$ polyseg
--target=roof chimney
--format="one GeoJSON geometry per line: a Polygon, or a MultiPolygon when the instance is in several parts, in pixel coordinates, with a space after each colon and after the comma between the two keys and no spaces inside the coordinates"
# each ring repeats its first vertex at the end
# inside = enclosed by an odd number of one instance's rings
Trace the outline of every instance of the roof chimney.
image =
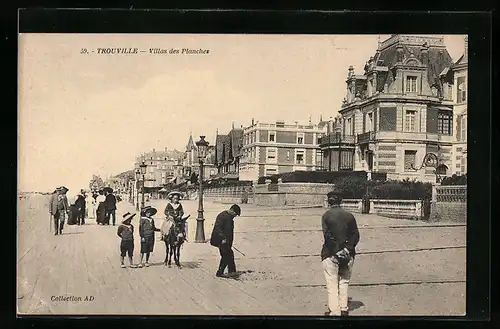
{"type": "Polygon", "coordinates": [[[155,149],[153,147],[153,153],[155,153],[155,149]]]}
{"type": "Polygon", "coordinates": [[[252,118],[252,127],[254,124],[254,118],[252,118]]]}

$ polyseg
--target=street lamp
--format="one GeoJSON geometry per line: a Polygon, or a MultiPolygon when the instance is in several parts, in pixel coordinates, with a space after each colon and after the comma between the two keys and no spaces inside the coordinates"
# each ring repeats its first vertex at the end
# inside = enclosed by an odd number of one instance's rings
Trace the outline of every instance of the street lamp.
{"type": "Polygon", "coordinates": [[[136,192],[136,211],[139,211],[139,185],[140,175],[140,171],[138,168],[135,172],[136,178],[135,182],[136,192]]]}
{"type": "Polygon", "coordinates": [[[145,162],[144,160],[140,166],[140,171],[142,175],[142,194],[141,207],[141,211],[145,206],[144,196],[145,190],[145,177],[147,165],[146,166],[145,162]]]}
{"type": "Polygon", "coordinates": [[[205,136],[200,136],[200,140],[196,144],[198,150],[199,168],[199,180],[198,178],[199,186],[199,203],[197,223],[196,231],[195,242],[200,243],[204,243],[205,241],[204,225],[203,210],[203,166],[204,160],[206,156],[209,143],[205,140],[205,136]]]}
{"type": "Polygon", "coordinates": [[[434,173],[436,177],[436,182],[438,183],[442,180],[438,171],[439,164],[439,160],[437,155],[433,153],[427,153],[424,157],[422,163],[419,168],[415,168],[413,164],[410,167],[411,170],[418,171],[425,167],[430,167],[434,168],[433,174],[434,173]]]}

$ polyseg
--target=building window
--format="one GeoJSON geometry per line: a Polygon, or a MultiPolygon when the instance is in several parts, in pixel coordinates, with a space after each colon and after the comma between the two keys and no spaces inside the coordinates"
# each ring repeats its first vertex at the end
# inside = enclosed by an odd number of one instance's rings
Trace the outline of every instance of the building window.
{"type": "Polygon", "coordinates": [[[319,170],[323,169],[323,152],[321,150],[317,150],[316,153],[316,170],[319,170]]]}
{"type": "Polygon", "coordinates": [[[442,111],[441,110],[438,114],[438,134],[451,135],[452,133],[452,114],[448,112],[442,111]]]}
{"type": "Polygon", "coordinates": [[[317,145],[321,144],[321,140],[323,136],[322,134],[317,134],[317,144],[316,142],[317,145]]]}
{"type": "Polygon", "coordinates": [[[462,141],[466,141],[467,139],[467,116],[463,115],[462,115],[460,119],[461,121],[461,139],[462,141]]]}
{"type": "Polygon", "coordinates": [[[365,131],[368,132],[372,131],[373,129],[373,112],[371,112],[366,115],[365,131]]]}
{"type": "Polygon", "coordinates": [[[406,110],[405,117],[405,131],[408,132],[415,132],[416,128],[416,111],[414,110],[406,110]]]}
{"type": "Polygon", "coordinates": [[[304,159],[305,151],[303,150],[296,150],[296,164],[304,164],[304,159]]]}
{"type": "Polygon", "coordinates": [[[276,136],[275,132],[269,132],[268,139],[269,142],[275,142],[275,138],[276,136]]]}
{"type": "Polygon", "coordinates": [[[339,170],[353,170],[353,152],[347,151],[341,151],[340,156],[340,166],[339,170]]]}
{"type": "Polygon", "coordinates": [[[417,151],[413,150],[405,150],[404,161],[404,169],[407,170],[411,170],[414,168],[415,168],[416,159],[416,155],[417,151]]]}
{"type": "Polygon", "coordinates": [[[353,132],[352,131],[352,118],[348,118],[346,123],[345,130],[346,128],[345,135],[351,136],[353,132]]]}
{"type": "Polygon", "coordinates": [[[266,168],[265,172],[265,176],[269,176],[277,174],[277,169],[275,168],[266,168]]]}
{"type": "Polygon", "coordinates": [[[463,103],[467,101],[466,94],[466,77],[459,77],[457,80],[457,103],[463,103]]]}
{"type": "Polygon", "coordinates": [[[276,162],[277,160],[277,149],[275,148],[268,148],[266,149],[267,155],[267,160],[270,160],[270,162],[276,162]]]}
{"type": "Polygon", "coordinates": [[[406,92],[412,93],[416,93],[417,91],[417,77],[415,76],[407,76],[406,81],[406,92]]]}
{"type": "Polygon", "coordinates": [[[297,136],[297,144],[304,144],[304,134],[302,133],[298,133],[297,136]]]}

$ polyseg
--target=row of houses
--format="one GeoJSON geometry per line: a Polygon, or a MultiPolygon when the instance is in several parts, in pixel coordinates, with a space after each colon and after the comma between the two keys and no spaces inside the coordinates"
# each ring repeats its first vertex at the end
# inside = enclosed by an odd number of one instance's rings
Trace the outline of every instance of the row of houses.
{"type": "MultiPolygon", "coordinates": [[[[467,81],[468,45],[466,37],[464,54],[454,63],[445,46],[443,36],[395,35],[379,43],[374,55],[368,59],[362,74],[357,74],[352,66],[348,68],[346,80],[346,96],[340,107],[337,117],[305,123],[279,121],[273,122],[261,122],[253,118],[247,126],[234,127],[224,134],[216,133],[215,140],[211,141],[204,163],[204,179],[215,179],[255,181],[260,177],[299,170],[310,171],[361,171],[386,173],[389,179],[416,179],[422,181],[432,181],[436,179],[435,168],[422,166],[425,156],[430,153],[438,157],[437,173],[444,176],[461,175],[467,173],[467,81]]],[[[190,135],[185,150],[181,152],[176,150],[152,151],[137,157],[134,171],[144,161],[148,165],[145,186],[152,188],[185,182],[199,172],[198,148],[190,135]]]]}
{"type": "Polygon", "coordinates": [[[436,181],[436,173],[442,176],[461,175],[467,173],[467,82],[468,44],[466,36],[464,54],[454,63],[445,46],[443,36],[429,36],[402,35],[397,34],[380,43],[374,54],[366,63],[363,74],[356,74],[352,66],[348,68],[346,95],[337,118],[304,125],[297,124],[287,124],[283,121],[272,123],[251,122],[249,126],[231,130],[227,135],[216,135],[216,164],[219,175],[238,178],[242,180],[255,180],[263,176],[299,170],[361,171],[386,173],[389,179],[416,179],[422,181],[436,181]],[[430,152],[438,157],[437,168],[423,165],[424,158],[430,152]]]}

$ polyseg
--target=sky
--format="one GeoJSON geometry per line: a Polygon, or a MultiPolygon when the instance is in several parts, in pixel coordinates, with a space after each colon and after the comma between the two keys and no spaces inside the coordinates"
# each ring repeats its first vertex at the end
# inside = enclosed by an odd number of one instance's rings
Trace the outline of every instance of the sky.
{"type": "MultiPolygon", "coordinates": [[[[273,122],[277,120],[307,122],[311,116],[313,122],[335,116],[346,93],[345,83],[349,65],[353,65],[356,73],[362,74],[365,62],[374,54],[379,40],[384,41],[389,35],[180,35],[32,34],[21,34],[19,38],[18,151],[18,190],[23,191],[48,191],[65,184],[72,192],[87,187],[94,173],[104,178],[131,169],[136,156],[151,150],[175,149],[184,151],[191,132],[195,141],[202,135],[213,145],[216,132],[227,133],[233,124],[237,127],[249,125],[253,119],[263,122],[273,122]],[[207,49],[209,54],[153,54],[145,53],[112,55],[97,53],[97,48],[117,48],[136,48],[147,51],[151,48],[172,49],[207,49]],[[88,50],[86,54],[80,53],[84,47],[88,50]]],[[[446,48],[455,61],[464,53],[464,35],[444,35],[446,48]]]]}

